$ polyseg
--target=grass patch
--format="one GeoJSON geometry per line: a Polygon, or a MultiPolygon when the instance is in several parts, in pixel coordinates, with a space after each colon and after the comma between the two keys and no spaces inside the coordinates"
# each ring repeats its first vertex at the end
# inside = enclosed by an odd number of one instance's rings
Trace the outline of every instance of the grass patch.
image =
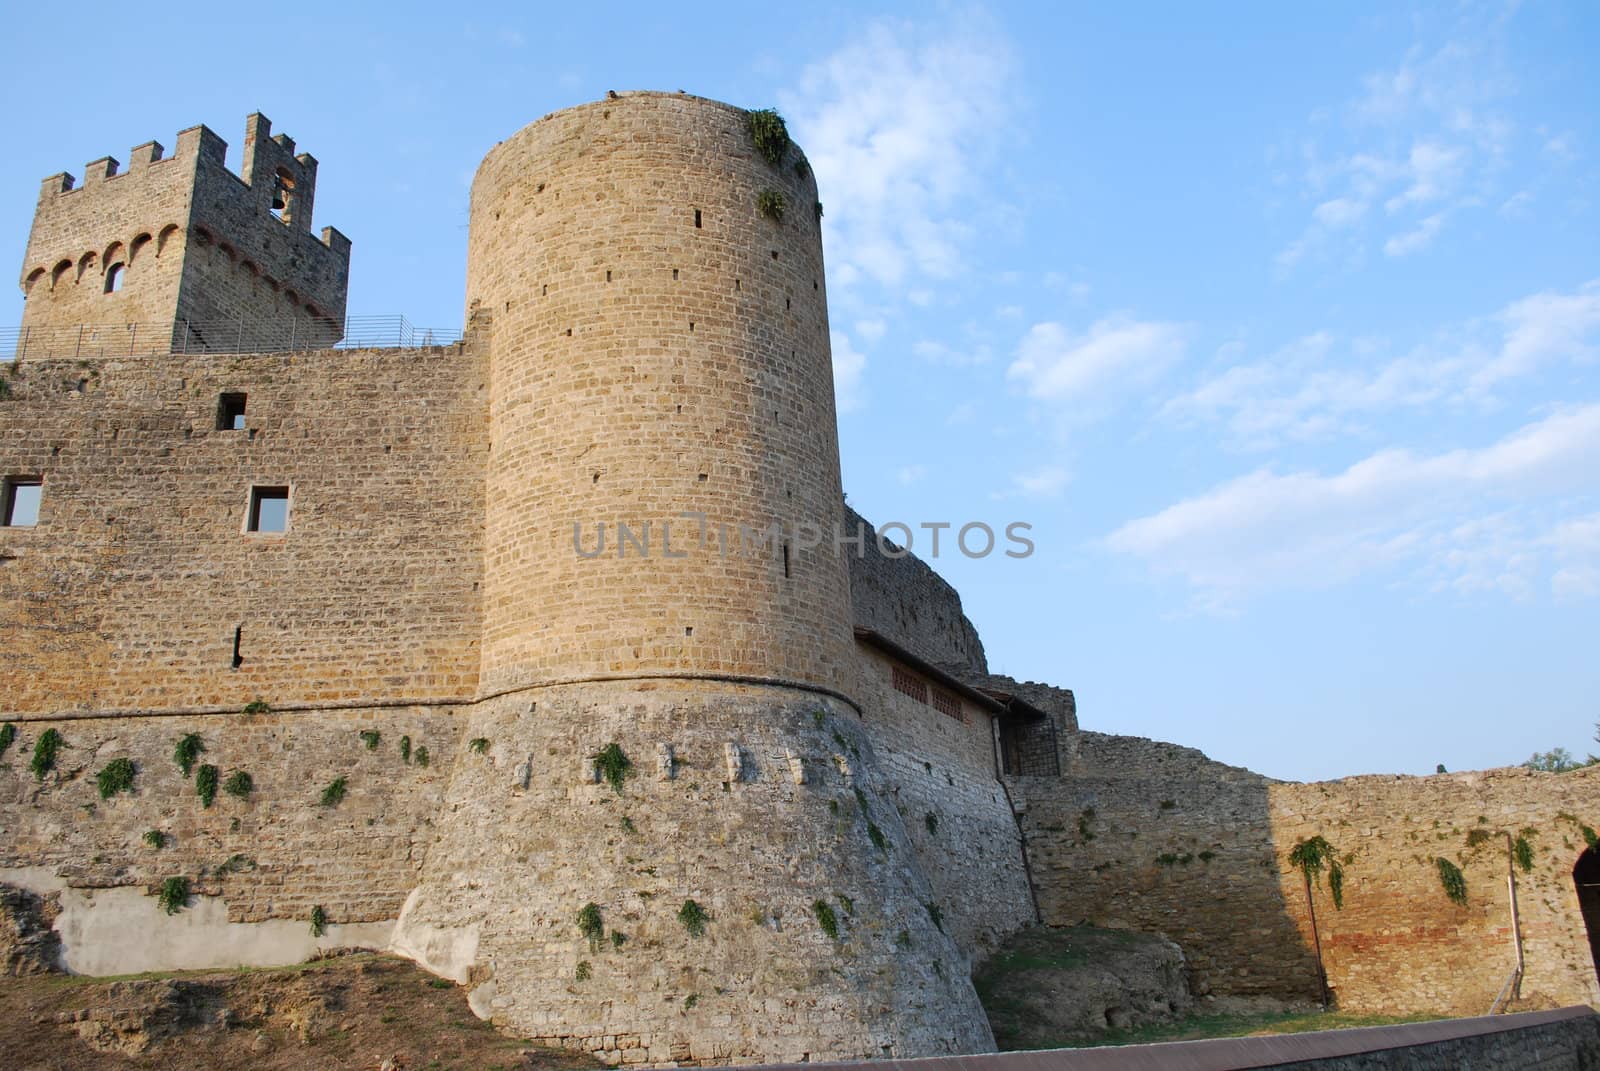
{"type": "Polygon", "coordinates": [[[791,139],[784,120],[775,109],[759,109],[748,112],[748,127],[753,142],[757,150],[768,163],[775,167],[781,164],[791,145],[791,139]]]}
{"type": "Polygon", "coordinates": [[[340,776],[326,786],[320,795],[320,805],[324,807],[335,807],[345,798],[347,789],[346,777],[340,776]]]}
{"type": "Polygon", "coordinates": [[[166,844],[166,835],[161,831],[157,829],[149,829],[141,836],[141,840],[147,845],[154,849],[159,850],[166,844]]]}
{"type": "Polygon", "coordinates": [[[819,899],[813,902],[813,913],[820,927],[827,937],[835,941],[839,940],[839,929],[837,917],[831,906],[826,901],[819,899]]]}
{"type": "Polygon", "coordinates": [[[381,737],[380,731],[368,729],[370,730],[363,730],[358,734],[368,750],[374,750],[378,747],[381,737]]]}
{"type": "Polygon", "coordinates": [[[703,935],[706,924],[710,917],[701,906],[694,899],[686,899],[682,906],[677,914],[677,918],[691,937],[697,938],[703,935]]]}
{"type": "Polygon", "coordinates": [[[197,794],[206,808],[211,807],[215,798],[218,787],[218,769],[215,765],[205,764],[198,767],[195,776],[195,783],[197,794]]]}
{"type": "Polygon", "coordinates": [[[179,767],[184,777],[188,778],[191,774],[200,754],[204,752],[205,748],[198,733],[190,733],[180,738],[175,746],[173,756],[175,762],[179,767]]]}
{"type": "Polygon", "coordinates": [[[175,914],[186,906],[190,898],[190,888],[188,879],[184,877],[170,877],[163,882],[158,892],[158,905],[169,915],[175,914]]]}
{"type": "Polygon", "coordinates": [[[236,799],[247,799],[253,791],[253,777],[246,771],[238,770],[231,773],[223,785],[223,791],[236,799]]]}
{"type": "Polygon", "coordinates": [[[604,928],[602,916],[597,904],[590,902],[581,909],[577,915],[577,924],[581,935],[586,938],[592,951],[598,950],[599,944],[604,935],[604,928]]]}
{"type": "Polygon", "coordinates": [[[30,763],[30,768],[37,780],[42,781],[45,775],[55,768],[57,754],[61,748],[65,746],[63,737],[56,729],[51,728],[44,731],[37,740],[30,763]]]}
{"type": "Polygon", "coordinates": [[[476,754],[483,754],[487,752],[490,743],[488,739],[483,737],[478,737],[469,741],[469,751],[476,754]]]}
{"type": "Polygon", "coordinates": [[[761,190],[758,196],[757,206],[761,215],[775,222],[781,222],[788,203],[782,192],[770,188],[761,190]]]}
{"type": "Polygon", "coordinates": [[[131,760],[125,757],[114,759],[98,772],[96,778],[97,789],[101,800],[107,800],[120,792],[131,791],[136,771],[131,760]]]}
{"type": "Polygon", "coordinates": [[[593,762],[605,781],[620,795],[622,791],[623,781],[632,774],[633,764],[617,743],[612,742],[593,756],[593,762]]]}

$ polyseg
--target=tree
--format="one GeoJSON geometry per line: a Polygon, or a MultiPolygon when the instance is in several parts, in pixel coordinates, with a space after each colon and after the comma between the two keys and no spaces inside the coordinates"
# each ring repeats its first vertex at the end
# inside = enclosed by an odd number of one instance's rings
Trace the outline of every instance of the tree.
{"type": "Polygon", "coordinates": [[[1529,769],[1546,772],[1561,773],[1576,769],[1597,761],[1592,757],[1586,762],[1577,761],[1567,749],[1558,747],[1546,752],[1536,752],[1522,765],[1529,769]]]}

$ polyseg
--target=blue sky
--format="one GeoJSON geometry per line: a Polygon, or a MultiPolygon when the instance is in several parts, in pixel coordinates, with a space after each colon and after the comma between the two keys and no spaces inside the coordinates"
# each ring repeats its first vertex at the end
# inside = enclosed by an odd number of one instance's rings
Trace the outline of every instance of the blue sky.
{"type": "MultiPolygon", "coordinates": [[[[1600,709],[1600,142],[1600,11],[1588,4],[1244,5],[1223,14],[1191,5],[843,6],[329,5],[311,15],[176,4],[61,13],[34,5],[10,14],[0,246],[20,262],[40,178],[85,162],[203,121],[227,138],[236,164],[244,115],[259,109],[321,161],[315,219],[354,238],[351,314],[403,313],[422,326],[461,324],[468,183],[484,151],[540,114],[627,88],[675,89],[784,112],[821,182],[845,481],[851,502],[875,521],[1031,522],[1038,551],[1027,561],[942,554],[934,565],[960,588],[997,671],[1074,687],[1084,727],[1178,741],[1278,777],[1506,766],[1555,745],[1586,754],[1600,709]]],[[[7,292],[0,323],[20,321],[20,292],[7,292]]]]}

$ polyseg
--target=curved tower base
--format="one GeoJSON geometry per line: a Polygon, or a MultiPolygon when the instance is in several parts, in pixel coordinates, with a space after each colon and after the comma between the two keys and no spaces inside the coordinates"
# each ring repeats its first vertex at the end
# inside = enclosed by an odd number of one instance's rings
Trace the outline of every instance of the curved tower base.
{"type": "Polygon", "coordinates": [[[946,933],[897,811],[880,794],[881,779],[855,710],[832,698],[796,688],[660,680],[578,684],[531,689],[482,704],[464,734],[436,840],[396,930],[395,949],[470,987],[473,1010],[512,1031],[628,1064],[764,1062],[992,1051],[993,1037],[969,980],[967,959],[946,933]],[[593,758],[613,743],[632,764],[617,790],[597,773],[593,758]],[[586,934],[580,916],[593,903],[604,932],[586,934]]]}

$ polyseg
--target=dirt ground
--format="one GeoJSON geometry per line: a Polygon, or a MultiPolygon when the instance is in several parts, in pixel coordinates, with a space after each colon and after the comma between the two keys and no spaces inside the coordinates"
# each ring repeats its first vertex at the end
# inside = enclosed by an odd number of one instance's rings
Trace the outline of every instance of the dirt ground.
{"type": "Polygon", "coordinates": [[[224,1071],[442,1071],[533,1071],[575,1071],[603,1066],[586,1056],[543,1049],[504,1036],[472,1014],[460,989],[394,957],[359,953],[286,969],[168,973],[107,980],[48,974],[0,977],[0,1067],[10,1071],[142,1071],[146,1069],[224,1071]]]}

